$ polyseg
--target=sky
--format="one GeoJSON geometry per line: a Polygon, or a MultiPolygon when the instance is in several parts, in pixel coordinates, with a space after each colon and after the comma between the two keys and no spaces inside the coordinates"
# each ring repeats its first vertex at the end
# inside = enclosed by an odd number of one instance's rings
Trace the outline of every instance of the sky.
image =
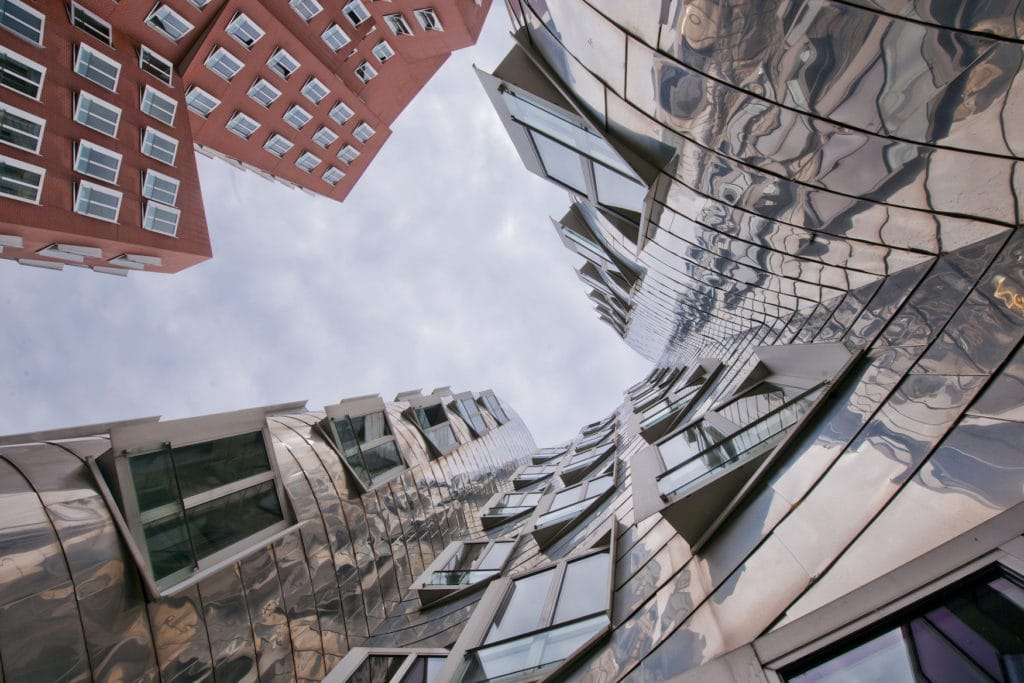
{"type": "Polygon", "coordinates": [[[379,392],[388,401],[402,390],[451,386],[454,391],[492,389],[524,419],[541,447],[573,437],[581,426],[606,415],[622,401],[622,391],[651,368],[600,320],[574,270],[581,260],[563,247],[549,219],[567,211],[569,195],[524,169],[471,67],[492,71],[511,46],[507,13],[495,2],[478,45],[455,53],[395,123],[393,134],[344,203],[308,195],[200,155],[198,164],[215,258],[174,275],[132,273],[127,279],[69,267],[57,273],[0,259],[0,379],[0,435],[155,415],[170,419],[305,399],[313,411],[350,396],[379,392]]]}

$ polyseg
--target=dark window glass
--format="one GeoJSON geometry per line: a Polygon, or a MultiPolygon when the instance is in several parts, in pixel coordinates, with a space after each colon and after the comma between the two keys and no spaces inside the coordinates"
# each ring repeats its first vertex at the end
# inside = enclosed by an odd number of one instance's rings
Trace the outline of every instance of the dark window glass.
{"type": "Polygon", "coordinates": [[[184,514],[179,508],[172,510],[171,514],[143,524],[144,533],[155,580],[159,580],[180,571],[194,569],[196,562],[189,539],[184,514]]]}
{"type": "Polygon", "coordinates": [[[418,407],[414,410],[421,427],[425,430],[433,426],[447,422],[447,417],[442,406],[438,404],[424,407],[418,407]]]}
{"type": "Polygon", "coordinates": [[[363,450],[363,460],[367,469],[372,477],[376,477],[390,469],[397,467],[403,466],[403,462],[397,449],[396,443],[392,440],[376,446],[363,450]]]}
{"type": "Polygon", "coordinates": [[[204,443],[174,448],[174,461],[182,497],[187,497],[245,478],[270,471],[270,466],[261,432],[254,432],[204,443]]]}
{"type": "Polygon", "coordinates": [[[196,554],[201,557],[208,556],[283,520],[283,516],[276,492],[275,484],[273,480],[223,496],[187,510],[187,518],[196,554]]]}
{"type": "Polygon", "coordinates": [[[18,61],[9,55],[0,52],[0,83],[6,86],[32,98],[38,98],[41,87],[43,76],[41,72],[29,66],[18,61]]]}
{"type": "Polygon", "coordinates": [[[572,620],[594,612],[594,596],[606,595],[607,587],[609,554],[600,553],[568,563],[557,603],[553,623],[557,624],[572,620]]]}
{"type": "Polygon", "coordinates": [[[129,460],[132,477],[135,485],[136,497],[140,511],[144,513],[165,505],[179,502],[177,483],[171,463],[171,453],[169,449],[163,450],[134,457],[129,460]]]}
{"type": "Polygon", "coordinates": [[[391,680],[405,662],[406,655],[395,656],[369,655],[345,683],[378,683],[391,680]]]}
{"type": "Polygon", "coordinates": [[[555,575],[555,569],[550,569],[515,581],[513,590],[502,607],[495,616],[485,642],[490,643],[536,629],[540,626],[540,619],[552,581],[555,575]]]}
{"type": "Polygon", "coordinates": [[[379,412],[368,415],[350,418],[357,437],[360,443],[367,443],[391,434],[383,412],[379,412]]]}

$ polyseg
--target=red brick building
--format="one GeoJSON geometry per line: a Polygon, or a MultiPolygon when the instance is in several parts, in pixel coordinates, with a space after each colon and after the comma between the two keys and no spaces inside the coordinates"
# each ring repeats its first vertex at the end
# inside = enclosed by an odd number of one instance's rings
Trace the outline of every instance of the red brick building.
{"type": "Polygon", "coordinates": [[[154,3],[116,3],[109,0],[0,0],[0,256],[27,264],[57,269],[70,264],[119,275],[134,270],[176,272],[212,256],[195,159],[196,150],[275,180],[342,201],[389,136],[392,122],[454,50],[476,42],[491,0],[351,0],[329,3],[316,0],[176,0],[154,3]]]}

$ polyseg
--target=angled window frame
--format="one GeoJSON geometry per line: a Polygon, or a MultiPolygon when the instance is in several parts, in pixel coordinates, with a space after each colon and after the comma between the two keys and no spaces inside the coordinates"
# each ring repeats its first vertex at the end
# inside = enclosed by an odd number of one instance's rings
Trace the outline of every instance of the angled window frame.
{"type": "Polygon", "coordinates": [[[531,464],[536,465],[543,465],[552,463],[556,460],[560,459],[568,453],[572,446],[572,442],[567,442],[561,445],[551,447],[539,448],[531,457],[531,464]]]}
{"type": "Polygon", "coordinates": [[[171,237],[176,237],[180,221],[180,212],[178,208],[155,201],[147,200],[144,204],[144,209],[142,221],[142,227],[148,231],[171,237]]]}
{"type": "Polygon", "coordinates": [[[299,131],[313,120],[313,115],[299,104],[293,104],[282,114],[282,119],[289,125],[299,131]]]}
{"type": "Polygon", "coordinates": [[[328,148],[341,137],[334,131],[327,126],[322,125],[313,133],[312,138],[313,142],[324,149],[328,148]]]}
{"type": "Polygon", "coordinates": [[[193,86],[188,89],[185,95],[186,106],[190,111],[203,118],[207,118],[221,103],[220,99],[198,86],[193,86]]]}
{"type": "Polygon", "coordinates": [[[510,477],[515,491],[519,491],[530,487],[537,483],[548,479],[558,473],[559,469],[559,463],[548,462],[543,464],[535,464],[531,463],[525,464],[517,468],[510,477]]]}
{"type": "Polygon", "coordinates": [[[422,8],[413,10],[414,15],[423,30],[428,31],[444,31],[443,26],[434,8],[422,8]]]}
{"type": "Polygon", "coordinates": [[[276,75],[284,80],[291,78],[301,67],[301,63],[285,49],[278,47],[267,60],[266,65],[276,75]]]}
{"type": "Polygon", "coordinates": [[[448,650],[439,648],[387,648],[358,646],[351,648],[338,664],[328,674],[323,683],[351,683],[371,681],[378,683],[408,683],[412,681],[433,681],[437,683],[441,680],[437,676],[449,654],[448,650]],[[375,660],[385,660],[382,667],[374,667],[371,662],[375,660]]]}
{"type": "Polygon", "coordinates": [[[39,155],[47,123],[45,119],[24,111],[4,101],[0,101],[0,144],[6,145],[39,155]]]}
{"type": "Polygon", "coordinates": [[[274,132],[267,139],[263,146],[264,150],[281,159],[286,154],[294,147],[294,143],[284,136],[278,133],[274,132]]]}
{"type": "Polygon", "coordinates": [[[315,0],[289,0],[289,6],[301,19],[307,23],[323,11],[322,5],[315,0]]]}
{"type": "Polygon", "coordinates": [[[45,15],[41,12],[20,0],[4,0],[3,7],[0,7],[0,25],[9,32],[34,45],[42,47],[45,30],[45,15]],[[17,10],[12,12],[11,8],[17,10]]]}
{"type": "Polygon", "coordinates": [[[261,127],[260,121],[240,111],[236,111],[228,120],[225,124],[225,128],[236,135],[247,140],[261,127]]]}
{"type": "Polygon", "coordinates": [[[449,407],[464,420],[475,438],[480,438],[486,435],[490,431],[479,409],[479,407],[472,392],[462,392],[452,396],[449,407]]]}
{"type": "Polygon", "coordinates": [[[609,456],[615,453],[618,447],[617,439],[612,438],[611,440],[602,442],[584,450],[577,450],[565,456],[559,466],[559,477],[566,487],[571,486],[580,482],[604,463],[609,456]]]}
{"type": "Polygon", "coordinates": [[[173,127],[177,110],[177,101],[173,98],[147,84],[143,86],[140,101],[140,111],[168,126],[173,127]]]}
{"type": "Polygon", "coordinates": [[[122,66],[119,62],[84,43],[77,43],[75,47],[75,56],[73,68],[76,74],[111,92],[116,92],[122,66]],[[96,61],[106,67],[109,71],[97,66],[96,61]]]}
{"type": "Polygon", "coordinates": [[[238,58],[227,49],[217,44],[204,61],[204,66],[210,71],[225,81],[230,82],[241,72],[244,67],[244,62],[238,58]]]}
{"type": "Polygon", "coordinates": [[[352,41],[351,39],[338,23],[331,23],[321,34],[322,41],[334,52],[338,52],[352,41]]]}
{"type": "Polygon", "coordinates": [[[109,137],[116,139],[123,112],[120,107],[114,105],[85,91],[78,91],[74,98],[73,119],[78,123],[109,137]]]}
{"type": "Polygon", "coordinates": [[[408,422],[412,424],[424,439],[428,446],[428,450],[435,458],[447,455],[462,446],[452,427],[441,396],[432,394],[425,396],[409,396],[405,398],[410,407],[404,411],[404,416],[408,422]],[[443,421],[436,419],[443,415],[443,421]]]}
{"type": "Polygon", "coordinates": [[[533,527],[531,531],[534,539],[542,550],[550,547],[593,513],[606,500],[616,493],[617,488],[618,472],[618,462],[617,458],[599,472],[574,485],[555,490],[550,490],[538,505],[532,519],[533,527]],[[573,489],[580,489],[579,498],[560,504],[559,499],[573,489]]]}
{"type": "Polygon", "coordinates": [[[350,144],[344,144],[336,155],[338,159],[348,166],[352,163],[360,156],[360,151],[350,144]]]}
{"type": "Polygon", "coordinates": [[[187,20],[172,8],[164,3],[157,3],[147,16],[144,23],[159,34],[173,43],[177,44],[189,33],[195,28],[193,24],[187,20]],[[175,23],[180,23],[180,26],[173,26],[166,21],[170,18],[175,23]]]}
{"type": "Polygon", "coordinates": [[[370,49],[375,58],[382,64],[395,57],[397,54],[392,46],[385,40],[380,40],[370,49]]]}
{"type": "Polygon", "coordinates": [[[536,491],[525,491],[499,492],[491,496],[481,508],[480,517],[482,528],[486,530],[492,529],[513,520],[525,521],[526,516],[532,514],[540,503],[546,491],[546,486],[536,491]]]}
{"type": "Polygon", "coordinates": [[[253,19],[243,12],[236,12],[232,18],[225,27],[224,31],[243,47],[247,50],[251,50],[256,43],[265,36],[265,31],[253,19]]]}
{"type": "Polygon", "coordinates": [[[360,142],[366,144],[375,134],[375,129],[366,122],[362,120],[353,130],[352,135],[360,142]]]}
{"type": "Polygon", "coordinates": [[[159,131],[148,126],[141,131],[142,141],[140,148],[142,154],[173,167],[175,162],[179,144],[178,140],[159,131]],[[165,154],[164,150],[153,141],[155,141],[174,147],[169,153],[169,157],[165,156],[157,156],[157,154],[165,154]],[[146,150],[148,145],[149,151],[146,150]]]}
{"type": "Polygon", "coordinates": [[[325,417],[315,427],[335,451],[350,479],[363,494],[381,486],[408,471],[409,465],[400,447],[384,401],[378,393],[345,399],[337,404],[324,407],[325,417]],[[359,441],[353,419],[365,418],[381,414],[387,433],[365,442],[359,441]],[[382,448],[387,449],[390,443],[399,463],[378,471],[377,475],[372,473],[365,460],[366,453],[382,448]],[[341,429],[346,429],[351,438],[348,450],[341,429]]]}
{"type": "Polygon", "coordinates": [[[488,389],[480,393],[478,401],[500,425],[504,425],[510,421],[510,418],[505,411],[498,397],[494,394],[493,390],[488,389]]]}
{"type": "Polygon", "coordinates": [[[354,26],[360,26],[372,17],[362,0],[351,0],[342,8],[342,12],[354,26]]]}
{"type": "Polygon", "coordinates": [[[36,101],[40,101],[45,81],[46,67],[0,44],[0,86],[36,101]]]}
{"type": "Polygon", "coordinates": [[[413,35],[412,29],[405,17],[401,13],[383,14],[383,18],[393,34],[397,36],[409,35],[413,35]]]}
{"type": "Polygon", "coordinates": [[[109,184],[116,185],[123,158],[121,153],[115,151],[87,140],[75,140],[73,167],[74,171],[109,184]],[[107,157],[102,161],[111,161],[113,165],[90,158],[94,152],[100,157],[107,157]],[[100,171],[93,167],[99,167],[100,171]]]}
{"type": "Polygon", "coordinates": [[[76,2],[72,2],[69,7],[70,19],[72,25],[103,43],[109,46],[113,45],[112,27],[110,23],[80,5],[76,2]]]}
{"type": "Polygon", "coordinates": [[[344,126],[347,122],[353,118],[355,114],[351,107],[342,101],[339,101],[334,104],[329,112],[330,118],[336,122],[340,126],[344,126]]]}
{"type": "Polygon", "coordinates": [[[143,170],[141,196],[146,199],[156,201],[169,206],[176,206],[178,196],[180,189],[180,180],[152,169],[147,168],[143,170]],[[165,187],[160,187],[161,182],[165,187]]]}
{"type": "Polygon", "coordinates": [[[340,169],[334,166],[329,166],[323,173],[321,177],[322,180],[333,187],[344,178],[346,174],[340,169]]]}
{"type": "Polygon", "coordinates": [[[258,77],[247,90],[247,96],[258,104],[268,109],[282,94],[283,92],[263,77],[258,77]]]}
{"type": "Polygon", "coordinates": [[[502,575],[508,566],[520,542],[520,535],[454,541],[447,546],[412,584],[409,590],[416,590],[421,606],[425,607],[438,604],[481,588],[502,575]],[[465,550],[471,548],[480,548],[469,558],[465,558],[465,550]],[[498,547],[504,548],[504,557],[492,555],[498,547]]]}
{"type": "Polygon", "coordinates": [[[307,173],[312,173],[313,170],[322,163],[322,159],[314,154],[306,150],[304,150],[296,159],[294,163],[299,169],[307,173]]]}
{"type": "Polygon", "coordinates": [[[682,423],[697,405],[715,385],[725,367],[717,358],[699,358],[677,375],[669,374],[671,381],[663,382],[664,386],[659,386],[658,390],[640,400],[634,401],[634,410],[637,414],[639,430],[643,439],[649,443],[656,443],[682,423]]]}
{"type": "Polygon", "coordinates": [[[139,45],[139,68],[163,83],[168,86],[173,86],[174,66],[172,62],[161,55],[154,50],[145,45],[139,45]]]}
{"type": "Polygon", "coordinates": [[[123,192],[85,180],[80,180],[75,183],[74,191],[74,212],[84,216],[111,223],[118,223],[119,213],[122,204],[123,192]],[[95,205],[107,211],[112,211],[114,215],[107,215],[103,212],[97,212],[92,209],[95,205]],[[96,201],[92,200],[94,195],[114,201],[112,205],[108,202],[96,201]]]}
{"type": "Polygon", "coordinates": [[[361,62],[355,67],[354,72],[357,77],[363,84],[367,84],[372,80],[378,76],[378,72],[366,59],[361,62]]]}
{"type": "Polygon", "coordinates": [[[327,85],[314,76],[311,76],[303,86],[300,91],[313,105],[318,105],[329,96],[331,92],[327,85]]]}
{"type": "Polygon", "coordinates": [[[45,179],[46,169],[12,158],[0,155],[0,197],[39,205],[45,179]],[[30,187],[35,189],[32,197],[24,196],[19,190],[30,187]],[[29,182],[21,175],[26,174],[37,177],[37,181],[29,182]]]}

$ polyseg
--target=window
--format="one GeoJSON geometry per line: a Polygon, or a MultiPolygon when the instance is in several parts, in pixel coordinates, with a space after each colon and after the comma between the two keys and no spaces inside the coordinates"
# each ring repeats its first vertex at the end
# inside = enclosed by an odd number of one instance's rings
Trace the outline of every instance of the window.
{"type": "Polygon", "coordinates": [[[150,49],[145,46],[141,46],[140,51],[140,68],[167,85],[172,85],[173,65],[167,60],[150,49]]]}
{"type": "Polygon", "coordinates": [[[447,650],[441,649],[404,648],[400,649],[390,648],[376,650],[363,647],[354,647],[331,672],[331,680],[337,683],[357,683],[371,681],[379,683],[420,683],[439,682],[438,674],[442,669],[448,654],[447,650]]]}
{"type": "Polygon", "coordinates": [[[337,140],[339,136],[334,131],[322,125],[314,134],[312,137],[313,141],[322,147],[327,148],[337,140]]]}
{"type": "Polygon", "coordinates": [[[387,416],[384,403],[379,395],[344,400],[337,405],[325,407],[326,417],[318,426],[341,457],[342,463],[362,490],[366,491],[400,474],[406,467],[400,453],[387,416]]]}
{"type": "Polygon", "coordinates": [[[321,12],[323,8],[316,0],[290,0],[289,4],[295,12],[307,22],[321,12]]]}
{"type": "Polygon", "coordinates": [[[176,236],[177,227],[180,213],[178,209],[153,201],[149,201],[145,203],[145,210],[143,218],[142,227],[147,230],[163,234],[172,237],[176,236]]]}
{"type": "Polygon", "coordinates": [[[567,457],[561,466],[559,475],[564,484],[568,486],[577,483],[598,467],[607,456],[615,451],[616,445],[612,442],[586,450],[579,451],[567,457]]]}
{"type": "Polygon", "coordinates": [[[264,149],[278,157],[282,157],[293,147],[293,143],[286,138],[274,132],[268,139],[264,145],[264,149]]]}
{"type": "Polygon", "coordinates": [[[312,119],[312,115],[299,105],[292,105],[284,114],[283,119],[290,125],[297,129],[301,129],[305,125],[312,119]]]}
{"type": "Polygon", "coordinates": [[[252,20],[245,13],[238,13],[228,24],[225,31],[241,44],[249,50],[264,35],[264,31],[252,20]]]}
{"type": "Polygon", "coordinates": [[[40,99],[45,73],[45,67],[16,53],[8,50],[0,46],[0,85],[37,100],[40,99]]]}
{"type": "Polygon", "coordinates": [[[377,59],[382,63],[384,63],[396,55],[393,49],[386,41],[380,41],[372,48],[372,52],[377,59]]]}
{"type": "Polygon", "coordinates": [[[345,175],[345,173],[336,167],[331,166],[323,173],[322,178],[325,182],[333,186],[337,184],[345,175]]]}
{"type": "Polygon", "coordinates": [[[243,67],[243,62],[225,49],[221,47],[216,47],[211,53],[205,62],[206,67],[229,82],[243,67]]]}
{"type": "Polygon", "coordinates": [[[394,14],[388,14],[383,17],[388,26],[395,35],[412,35],[412,30],[405,18],[399,13],[394,14]]]}
{"type": "Polygon", "coordinates": [[[77,96],[74,114],[74,120],[86,126],[111,137],[116,137],[118,127],[121,114],[121,109],[84,92],[80,92],[77,96]]]}
{"type": "Polygon", "coordinates": [[[83,263],[87,257],[96,258],[102,258],[102,250],[98,248],[78,245],[62,244],[51,244],[46,247],[36,252],[37,254],[76,263],[83,263]]]}
{"type": "Polygon", "coordinates": [[[158,267],[162,265],[162,259],[159,257],[136,254],[122,254],[108,260],[109,263],[119,267],[137,270],[143,270],[148,266],[156,266],[158,267]]]}
{"type": "Polygon", "coordinates": [[[178,141],[151,128],[147,127],[144,132],[141,150],[143,154],[163,162],[169,165],[173,165],[175,159],[178,141]]]}
{"type": "Polygon", "coordinates": [[[532,492],[528,493],[508,493],[498,494],[489,501],[481,515],[481,524],[484,529],[489,529],[512,519],[533,511],[544,495],[542,492],[532,492]]]}
{"type": "Polygon", "coordinates": [[[650,443],[655,443],[682,422],[696,403],[710,386],[721,364],[713,360],[704,360],[685,372],[674,373],[658,384],[654,385],[653,390],[633,401],[634,410],[640,417],[641,435],[650,443]]]}
{"type": "Polygon", "coordinates": [[[558,471],[557,465],[528,465],[524,466],[515,472],[513,476],[513,485],[516,490],[528,487],[535,483],[551,476],[558,471]]]}
{"type": "Polygon", "coordinates": [[[172,9],[164,4],[158,4],[147,17],[146,22],[153,29],[176,44],[188,33],[193,29],[193,25],[172,9]]]}
{"type": "Polygon", "coordinates": [[[301,90],[302,94],[314,104],[320,103],[330,92],[327,87],[319,80],[315,78],[310,78],[301,90]]]}
{"type": "Polygon", "coordinates": [[[310,172],[321,163],[321,159],[307,151],[301,154],[295,161],[296,166],[306,172],[310,172]]]}
{"type": "Polygon", "coordinates": [[[71,18],[72,24],[106,44],[112,45],[112,32],[111,25],[94,14],[83,8],[76,3],[71,3],[71,18]]]}
{"type": "Polygon", "coordinates": [[[45,120],[16,108],[0,100],[0,142],[15,147],[34,153],[39,153],[45,126],[45,120]]]}
{"type": "Polygon", "coordinates": [[[341,102],[337,102],[332,108],[329,113],[330,117],[339,125],[343,125],[354,116],[353,110],[345,104],[341,102]]]}
{"type": "Polygon", "coordinates": [[[409,397],[410,406],[408,416],[425,438],[430,449],[439,457],[447,454],[457,448],[459,444],[452,429],[439,397],[433,395],[422,397],[409,397]]]}
{"type": "Polygon", "coordinates": [[[562,457],[568,452],[569,445],[562,446],[543,448],[535,452],[531,458],[532,463],[536,465],[541,465],[562,457]]]}
{"type": "Polygon", "coordinates": [[[336,24],[331,24],[322,34],[322,39],[332,50],[336,52],[349,43],[350,39],[344,31],[336,24]]]}
{"type": "Polygon", "coordinates": [[[190,4],[201,10],[205,8],[209,4],[211,0],[189,0],[190,4]]]}
{"type": "Polygon", "coordinates": [[[424,30],[433,31],[442,31],[443,27],[434,9],[430,8],[414,10],[414,15],[421,26],[424,30]]]}
{"type": "Polygon", "coordinates": [[[359,80],[365,84],[377,76],[377,72],[367,61],[363,61],[354,69],[355,73],[359,80]]]}
{"type": "Polygon", "coordinates": [[[252,85],[248,91],[249,97],[263,106],[268,107],[281,96],[281,91],[264,79],[260,78],[252,85]]]}
{"type": "Polygon", "coordinates": [[[604,474],[579,484],[561,490],[549,495],[548,499],[538,507],[539,515],[534,522],[533,537],[542,549],[548,547],[567,530],[596,507],[598,503],[615,489],[614,467],[612,473],[604,474]]]}
{"type": "Polygon", "coordinates": [[[236,112],[228,121],[225,125],[227,129],[245,139],[247,139],[260,127],[260,123],[251,117],[241,112],[236,112]]]}
{"type": "Polygon", "coordinates": [[[282,49],[278,49],[268,60],[267,65],[276,73],[286,80],[300,67],[299,62],[286,51],[282,49]]]}
{"type": "Polygon", "coordinates": [[[41,46],[44,30],[44,15],[19,0],[0,0],[0,26],[28,41],[41,46]]]}
{"type": "Polygon", "coordinates": [[[489,390],[481,393],[480,400],[486,408],[499,424],[503,424],[508,423],[509,419],[502,407],[500,402],[493,392],[489,390]]]}
{"type": "Polygon", "coordinates": [[[106,221],[116,223],[122,198],[121,192],[103,187],[86,181],[80,181],[77,185],[74,212],[106,221]]]}
{"type": "Polygon", "coordinates": [[[141,104],[141,110],[145,113],[162,122],[169,126],[173,126],[176,110],[177,103],[171,98],[148,86],[144,87],[141,104]]]}
{"type": "Polygon", "coordinates": [[[22,201],[38,203],[42,188],[45,172],[43,168],[21,162],[17,160],[0,156],[0,195],[22,201]]]}
{"type": "Polygon", "coordinates": [[[364,143],[368,141],[375,133],[374,129],[365,122],[361,122],[353,131],[353,136],[359,141],[364,143]]]}
{"type": "Polygon", "coordinates": [[[353,25],[357,26],[369,19],[370,14],[361,0],[354,0],[343,7],[343,12],[353,25]]]}
{"type": "Polygon", "coordinates": [[[494,578],[500,575],[512,553],[515,544],[514,540],[456,542],[450,544],[434,562],[428,567],[415,586],[422,604],[429,604],[456,590],[494,578]]]}
{"type": "Polygon", "coordinates": [[[121,154],[87,141],[83,140],[76,143],[76,151],[74,165],[74,169],[79,173],[93,177],[111,184],[116,184],[122,159],[121,154]]]}
{"type": "Polygon", "coordinates": [[[109,91],[116,91],[121,65],[86,45],[82,44],[77,47],[77,52],[74,67],[75,72],[109,91]]]}
{"type": "Polygon", "coordinates": [[[144,173],[143,180],[142,196],[147,199],[151,199],[160,203],[171,206],[175,205],[179,188],[179,181],[173,178],[148,168],[144,173]]]}
{"type": "Polygon", "coordinates": [[[352,145],[345,144],[338,153],[337,158],[347,165],[356,159],[361,154],[352,145]]]}
{"type": "Polygon", "coordinates": [[[190,110],[203,117],[208,117],[216,107],[220,105],[220,100],[201,88],[194,86],[186,93],[185,100],[187,105],[190,110]]]}
{"type": "Polygon", "coordinates": [[[466,391],[465,393],[455,395],[453,398],[455,408],[459,414],[466,422],[474,434],[478,438],[484,436],[489,430],[471,393],[466,391]]]}

